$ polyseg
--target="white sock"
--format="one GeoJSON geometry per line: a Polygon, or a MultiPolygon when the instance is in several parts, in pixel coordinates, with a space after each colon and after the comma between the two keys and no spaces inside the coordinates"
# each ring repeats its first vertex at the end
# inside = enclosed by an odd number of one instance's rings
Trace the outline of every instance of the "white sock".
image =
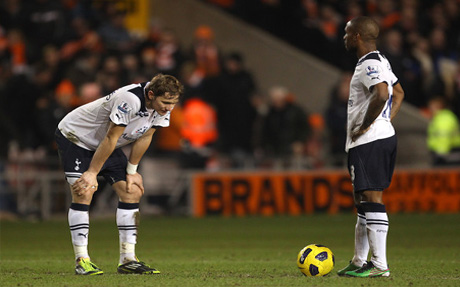
{"type": "Polygon", "coordinates": [[[84,204],[72,203],[69,209],[68,215],[68,219],[72,242],[74,249],[75,259],[81,258],[79,257],[89,258],[88,250],[87,248],[88,244],[89,226],[89,205],[84,204]]]}
{"type": "Polygon", "coordinates": [[[369,249],[369,243],[367,234],[366,221],[366,217],[362,207],[357,205],[357,222],[355,228],[355,245],[354,256],[352,260],[352,263],[357,266],[362,267],[367,261],[369,249]]]}
{"type": "Polygon", "coordinates": [[[386,254],[386,243],[387,235],[389,227],[388,217],[386,212],[385,205],[382,204],[366,202],[363,206],[365,211],[367,226],[367,230],[370,248],[371,252],[372,252],[371,261],[378,269],[384,270],[388,269],[386,254]]]}
{"type": "Polygon", "coordinates": [[[137,242],[137,229],[139,213],[139,203],[127,203],[119,202],[117,210],[116,219],[117,225],[119,232],[120,250],[120,254],[119,265],[130,261],[137,261],[135,253],[135,245],[137,242]]]}

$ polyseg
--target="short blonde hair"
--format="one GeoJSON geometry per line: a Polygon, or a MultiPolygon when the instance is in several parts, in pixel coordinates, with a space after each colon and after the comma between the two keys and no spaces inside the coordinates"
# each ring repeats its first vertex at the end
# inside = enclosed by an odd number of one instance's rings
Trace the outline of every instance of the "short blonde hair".
{"type": "Polygon", "coordinates": [[[184,92],[184,88],[182,84],[173,76],[169,75],[165,75],[160,73],[154,76],[146,88],[147,91],[152,91],[155,96],[163,97],[172,98],[180,97],[184,92]]]}

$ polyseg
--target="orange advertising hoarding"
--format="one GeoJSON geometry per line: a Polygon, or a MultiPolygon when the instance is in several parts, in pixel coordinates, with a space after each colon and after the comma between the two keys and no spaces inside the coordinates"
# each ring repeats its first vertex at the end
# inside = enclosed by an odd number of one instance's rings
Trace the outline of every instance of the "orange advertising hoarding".
{"type": "MultiPolygon", "coordinates": [[[[350,211],[354,209],[351,182],[347,171],[333,171],[329,172],[249,172],[200,173],[193,175],[192,198],[194,216],[218,215],[232,216],[259,215],[292,215],[309,214],[317,212],[337,213],[343,211],[350,211]]],[[[460,212],[460,170],[399,170],[395,173],[390,188],[384,191],[384,200],[388,212],[460,212]]]]}

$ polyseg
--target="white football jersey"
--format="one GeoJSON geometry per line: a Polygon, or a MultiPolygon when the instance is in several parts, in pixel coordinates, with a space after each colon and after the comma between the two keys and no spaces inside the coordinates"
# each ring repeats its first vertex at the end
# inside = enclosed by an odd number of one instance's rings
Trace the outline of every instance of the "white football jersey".
{"type": "Polygon", "coordinates": [[[347,151],[351,148],[377,140],[387,138],[393,136],[395,132],[390,120],[393,91],[393,86],[398,83],[398,79],[392,71],[389,61],[378,51],[373,51],[360,58],[356,66],[350,85],[350,92],[347,111],[348,115],[347,126],[347,138],[345,150],[347,151]],[[373,96],[370,91],[372,87],[381,82],[386,82],[388,85],[388,91],[389,97],[379,115],[372,124],[367,132],[362,135],[353,143],[351,139],[351,134],[353,127],[358,128],[362,124],[370,102],[373,96]]]}
{"type": "Polygon", "coordinates": [[[105,97],[101,98],[77,108],[65,116],[58,125],[58,128],[65,137],[77,145],[85,149],[95,151],[106,135],[110,122],[119,125],[125,126],[124,132],[117,141],[116,148],[119,148],[135,141],[139,138],[151,128],[164,127],[169,126],[170,111],[163,116],[159,115],[156,111],[145,108],[145,87],[149,82],[138,84],[131,84],[120,88],[105,97]]]}

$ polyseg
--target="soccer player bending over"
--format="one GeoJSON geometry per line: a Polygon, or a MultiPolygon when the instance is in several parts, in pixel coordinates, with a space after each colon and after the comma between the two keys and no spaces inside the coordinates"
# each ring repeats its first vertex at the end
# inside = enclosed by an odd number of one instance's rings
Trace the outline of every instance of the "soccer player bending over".
{"type": "Polygon", "coordinates": [[[139,203],[144,191],[142,177],[137,171],[138,164],[151,143],[152,136],[158,128],[169,126],[170,113],[183,91],[183,86],[175,77],[159,74],[149,82],[128,85],[120,88],[105,97],[79,107],[66,115],[58,125],[55,135],[59,154],[72,195],[72,201],[68,215],[69,224],[76,262],[75,273],[79,275],[100,275],[104,272],[92,262],[88,253],[89,207],[94,193],[98,187],[97,176],[101,175],[111,184],[119,199],[116,215],[116,220],[119,232],[120,254],[118,273],[153,274],[161,272],[138,260],[135,254],[135,245],[137,241],[137,228],[139,213],[139,203]],[[132,142],[132,148],[128,159],[120,148],[132,142]]]}
{"type": "Polygon", "coordinates": [[[376,48],[376,42],[379,32],[378,24],[370,17],[357,17],[348,22],[345,29],[344,43],[347,50],[357,54],[358,60],[350,85],[350,92],[348,104],[347,136],[346,149],[348,153],[348,167],[353,185],[355,204],[357,208],[357,223],[355,227],[355,247],[354,256],[349,265],[337,272],[339,276],[365,277],[390,276],[390,271],[387,263],[386,252],[386,241],[389,224],[385,206],[382,200],[382,193],[390,184],[395,164],[397,139],[391,121],[397,113],[404,97],[404,92],[392,70],[389,61],[376,48]],[[367,262],[369,250],[371,251],[371,259],[367,262]]]}

